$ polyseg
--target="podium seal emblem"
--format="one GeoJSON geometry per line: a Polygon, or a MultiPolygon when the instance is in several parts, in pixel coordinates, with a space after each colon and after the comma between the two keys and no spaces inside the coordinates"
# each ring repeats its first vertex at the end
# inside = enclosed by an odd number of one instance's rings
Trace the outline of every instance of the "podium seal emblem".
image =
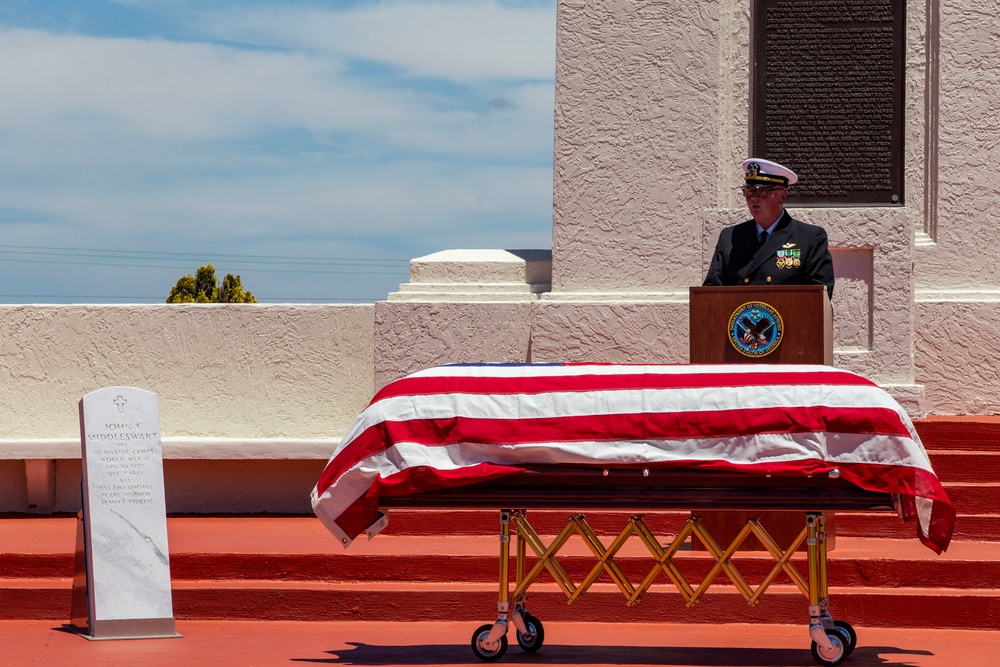
{"type": "Polygon", "coordinates": [[[780,343],[783,335],[783,321],[778,311],[768,304],[760,301],[752,301],[743,304],[734,311],[729,320],[729,339],[734,348],[744,356],[755,358],[763,357],[773,352],[780,343]]]}

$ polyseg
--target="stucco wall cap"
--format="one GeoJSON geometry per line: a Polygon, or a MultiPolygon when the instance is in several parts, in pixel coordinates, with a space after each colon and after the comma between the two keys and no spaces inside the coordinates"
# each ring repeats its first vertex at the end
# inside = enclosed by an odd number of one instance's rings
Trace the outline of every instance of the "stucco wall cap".
{"type": "Polygon", "coordinates": [[[916,288],[915,293],[915,301],[920,302],[996,302],[1000,301],[1000,290],[992,289],[975,289],[916,288]]]}
{"type": "Polygon", "coordinates": [[[592,291],[567,291],[551,292],[541,295],[542,300],[555,302],[644,303],[687,303],[689,299],[688,290],[682,291],[664,291],[660,292],[646,291],[610,291],[606,292],[592,291]]]}
{"type": "MultiPolygon", "coordinates": [[[[341,437],[314,439],[276,438],[214,438],[162,437],[162,455],[164,459],[235,460],[327,460],[340,444],[341,437]]],[[[36,460],[81,459],[81,444],[78,438],[0,440],[0,460],[36,460]]]]}
{"type": "Polygon", "coordinates": [[[542,249],[508,250],[495,249],[450,249],[413,259],[410,263],[410,283],[508,283],[515,282],[533,284],[551,283],[552,250],[542,249]]]}

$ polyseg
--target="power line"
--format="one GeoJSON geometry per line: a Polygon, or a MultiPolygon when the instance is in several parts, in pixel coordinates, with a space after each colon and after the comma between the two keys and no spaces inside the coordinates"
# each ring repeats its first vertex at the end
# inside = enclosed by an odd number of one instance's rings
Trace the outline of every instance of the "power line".
{"type": "MultiPolygon", "coordinates": [[[[406,277],[409,267],[409,260],[388,258],[269,255],[197,253],[96,248],[75,248],[51,246],[8,245],[0,244],[0,264],[28,264],[40,267],[73,266],[86,267],[111,267],[115,269],[135,269],[147,271],[193,274],[193,268],[221,262],[239,266],[239,271],[230,271],[229,266],[221,267],[221,273],[260,274],[283,274],[321,276],[387,276],[406,277]]],[[[22,302],[29,300],[81,301],[93,303],[114,302],[163,303],[165,296],[76,295],[64,294],[2,294],[0,299],[22,302]]],[[[255,296],[260,303],[372,303],[386,297],[369,298],[263,297],[254,289],[255,296]]]]}
{"type": "MultiPolygon", "coordinates": [[[[79,259],[46,259],[45,264],[89,266],[112,266],[124,268],[181,269],[189,268],[192,264],[205,262],[206,254],[199,254],[151,251],[127,251],[87,248],[66,248],[56,247],[0,245],[0,255],[6,263],[38,263],[40,260],[24,257],[70,257],[79,259]],[[121,263],[125,260],[148,260],[145,264],[121,263]],[[78,261],[83,258],[118,260],[122,261],[78,261]]],[[[299,256],[277,256],[218,254],[212,253],[212,257],[241,263],[258,272],[333,275],[396,275],[408,269],[410,260],[377,258],[355,258],[299,256]],[[296,268],[276,268],[292,264],[296,268]]]]}
{"type": "MultiPolygon", "coordinates": [[[[122,250],[33,246],[0,245],[0,255],[64,256],[130,260],[143,259],[153,261],[175,263],[170,265],[156,268],[176,268],[182,261],[185,266],[193,262],[204,262],[206,256],[233,261],[238,261],[250,264],[276,265],[287,264],[350,267],[407,268],[410,260],[386,258],[356,258],[302,256],[250,255],[207,253],[183,253],[159,251],[122,250]]],[[[118,264],[90,263],[91,265],[135,266],[118,264]]],[[[32,261],[9,259],[5,261],[32,261]]]]}
{"type": "MultiPolygon", "coordinates": [[[[254,267],[253,271],[262,273],[324,274],[343,275],[347,274],[356,275],[397,275],[406,268],[393,271],[326,270],[314,269],[295,269],[261,268],[254,267]]],[[[95,266],[111,266],[125,268],[160,269],[187,269],[191,264],[174,265],[125,264],[121,263],[72,261],[49,261],[45,264],[64,265],[95,266]]],[[[10,263],[29,263],[34,264],[38,261],[23,259],[4,259],[3,261],[10,263]]],[[[351,267],[343,267],[346,269],[351,267]]]]}

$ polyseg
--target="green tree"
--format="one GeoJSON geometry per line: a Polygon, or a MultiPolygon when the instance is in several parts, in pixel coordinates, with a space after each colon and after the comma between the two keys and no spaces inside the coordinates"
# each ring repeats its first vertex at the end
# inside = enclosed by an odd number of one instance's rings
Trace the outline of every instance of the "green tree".
{"type": "Polygon", "coordinates": [[[239,275],[227,274],[219,284],[217,284],[215,270],[213,265],[209,264],[199,268],[194,276],[190,275],[182,276],[171,290],[166,302],[171,303],[258,303],[252,293],[243,289],[239,275]]]}
{"type": "Polygon", "coordinates": [[[218,302],[223,303],[256,303],[256,300],[250,291],[244,291],[241,283],[241,279],[239,275],[227,274],[218,289],[218,302]]]}

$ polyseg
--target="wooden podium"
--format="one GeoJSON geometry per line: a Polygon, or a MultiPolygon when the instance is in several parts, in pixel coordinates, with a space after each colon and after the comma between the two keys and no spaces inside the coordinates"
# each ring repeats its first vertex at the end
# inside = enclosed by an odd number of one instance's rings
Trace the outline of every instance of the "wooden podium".
{"type": "Polygon", "coordinates": [[[715,287],[690,287],[690,363],[747,363],[820,364],[833,365],[833,341],[832,308],[824,285],[797,285],[793,286],[715,287]],[[784,324],[782,340],[771,353],[759,357],[748,356],[731,343],[729,325],[730,320],[739,307],[752,302],[761,302],[770,306],[779,313],[784,324]]]}
{"type": "MultiPolygon", "coordinates": [[[[795,364],[833,364],[832,308],[824,285],[773,286],[691,287],[689,312],[690,364],[742,363],[795,364]],[[762,332],[754,335],[753,326],[757,321],[762,332]]],[[[750,517],[760,516],[762,525],[783,549],[788,547],[805,525],[802,512],[768,511],[760,512],[738,511],[699,512],[705,526],[720,544],[730,544],[750,517]]],[[[828,550],[834,547],[835,516],[827,514],[828,550]]],[[[761,550],[763,546],[752,534],[743,544],[744,549],[761,550]]],[[[703,550],[703,546],[695,540],[691,548],[703,550]]]]}

